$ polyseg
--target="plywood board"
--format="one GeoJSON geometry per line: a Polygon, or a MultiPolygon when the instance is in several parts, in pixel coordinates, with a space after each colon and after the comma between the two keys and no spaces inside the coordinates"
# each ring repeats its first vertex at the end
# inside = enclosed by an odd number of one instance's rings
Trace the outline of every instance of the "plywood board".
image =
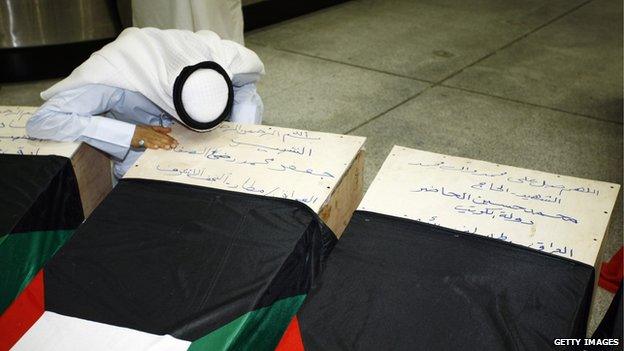
{"type": "Polygon", "coordinates": [[[72,164],[79,189],[84,215],[86,219],[112,189],[111,166],[111,162],[108,155],[84,143],[82,143],[71,159],[72,164]]]}
{"type": "Polygon", "coordinates": [[[364,197],[358,209],[426,222],[462,231],[478,234],[526,246],[538,250],[569,258],[595,266],[618,194],[620,186],[616,184],[564,176],[463,158],[444,155],[395,146],[386,160],[364,197]]]}
{"type": "Polygon", "coordinates": [[[0,154],[48,155],[56,155],[71,158],[74,153],[78,148],[81,143],[47,141],[31,138],[27,136],[25,127],[28,120],[37,109],[36,107],[16,106],[0,106],[0,154]]]}
{"type": "Polygon", "coordinates": [[[365,151],[361,150],[357,155],[351,165],[335,188],[330,197],[320,209],[319,215],[323,220],[332,230],[339,239],[347,226],[351,218],[353,213],[362,199],[363,181],[365,151]]]}
{"type": "Polygon", "coordinates": [[[304,203],[317,213],[328,200],[339,182],[350,166],[363,145],[365,138],[258,125],[243,125],[226,122],[213,130],[205,133],[197,133],[178,125],[174,125],[172,134],[179,142],[179,146],[174,150],[147,150],[126,175],[125,178],[142,178],[169,181],[260,195],[293,199],[304,203]]]}

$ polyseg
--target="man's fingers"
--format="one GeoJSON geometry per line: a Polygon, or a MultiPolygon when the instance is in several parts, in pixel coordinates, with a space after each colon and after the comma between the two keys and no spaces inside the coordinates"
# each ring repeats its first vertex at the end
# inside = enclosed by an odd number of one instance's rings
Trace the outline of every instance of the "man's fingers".
{"type": "Polygon", "coordinates": [[[175,139],[165,133],[172,131],[170,128],[155,126],[151,126],[151,129],[147,129],[145,134],[142,139],[145,143],[143,147],[153,149],[171,149],[177,146],[178,143],[175,139]]]}
{"type": "Polygon", "coordinates": [[[167,133],[171,132],[171,128],[159,126],[152,126],[152,129],[157,132],[160,133],[167,133]]]}
{"type": "Polygon", "coordinates": [[[159,138],[159,140],[162,144],[164,146],[174,147],[177,145],[177,141],[173,138],[165,134],[161,134],[159,138]]]}
{"type": "Polygon", "coordinates": [[[144,141],[143,147],[151,149],[170,149],[176,147],[178,143],[174,138],[170,137],[167,133],[171,132],[171,128],[156,126],[145,126],[139,125],[135,130],[131,144],[134,147],[140,147],[140,140],[144,141]]]}
{"type": "Polygon", "coordinates": [[[167,140],[170,145],[175,146],[178,144],[177,140],[170,136],[167,136],[167,140]]]}
{"type": "Polygon", "coordinates": [[[151,148],[157,148],[170,149],[174,147],[175,147],[176,143],[175,143],[174,139],[162,134],[157,134],[159,135],[153,135],[151,136],[148,144],[152,146],[151,148]]]}
{"type": "Polygon", "coordinates": [[[172,138],[167,136],[165,140],[163,140],[163,144],[168,147],[172,148],[176,146],[177,144],[177,142],[172,138]]]}
{"type": "Polygon", "coordinates": [[[152,126],[152,129],[159,133],[165,133],[163,134],[170,133],[172,129],[168,127],[156,126],[152,126]]]}
{"type": "Polygon", "coordinates": [[[172,144],[169,142],[170,141],[166,139],[164,140],[159,141],[161,142],[161,147],[165,149],[170,149],[172,148],[172,144]]]}
{"type": "Polygon", "coordinates": [[[146,141],[144,146],[146,147],[144,148],[153,149],[159,149],[159,146],[156,144],[152,142],[148,142],[146,141]]]}

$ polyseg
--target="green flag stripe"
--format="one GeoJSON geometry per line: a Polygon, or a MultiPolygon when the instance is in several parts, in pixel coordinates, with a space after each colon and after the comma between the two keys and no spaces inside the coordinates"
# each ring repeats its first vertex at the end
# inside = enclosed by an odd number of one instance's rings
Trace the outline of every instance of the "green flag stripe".
{"type": "Polygon", "coordinates": [[[192,343],[188,350],[190,351],[219,350],[274,350],[288,324],[300,307],[305,299],[306,295],[299,295],[282,299],[269,306],[253,311],[247,313],[218,329],[199,339],[192,343]]]}
{"type": "Polygon", "coordinates": [[[0,243],[0,315],[5,310],[34,277],[43,266],[71,236],[74,230],[54,230],[52,231],[37,231],[21,233],[14,233],[6,236],[0,243]]]}

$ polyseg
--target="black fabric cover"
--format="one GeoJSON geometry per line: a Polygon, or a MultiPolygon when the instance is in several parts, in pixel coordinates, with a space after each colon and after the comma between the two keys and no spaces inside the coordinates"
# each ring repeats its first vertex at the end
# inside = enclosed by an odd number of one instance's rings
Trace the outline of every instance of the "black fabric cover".
{"type": "Polygon", "coordinates": [[[623,331],[624,327],[623,320],[623,307],[624,309],[622,291],[624,286],[622,282],[620,282],[620,286],[601,322],[591,337],[594,339],[619,339],[619,345],[610,347],[604,346],[598,346],[591,349],[593,350],[623,350],[623,331]]]}
{"type": "Polygon", "coordinates": [[[298,315],[299,325],[305,350],[553,350],[553,338],[584,337],[593,283],[593,267],[493,239],[445,229],[427,224],[368,212],[356,212],[344,234],[334,249],[319,283],[313,287],[298,315]]]}
{"type": "Polygon", "coordinates": [[[0,154],[0,221],[0,315],[5,311],[24,288],[40,270],[45,263],[59,248],[83,220],[83,212],[76,179],[69,159],[57,156],[36,156],[0,154]]]}
{"type": "Polygon", "coordinates": [[[11,233],[20,233],[34,231],[75,229],[83,220],[83,212],[76,180],[70,160],[64,157],[56,156],[41,156],[0,154],[0,208],[0,236],[11,233]]]}
{"type": "Polygon", "coordinates": [[[245,313],[271,304],[279,299],[307,293],[336,240],[335,236],[309,208],[299,202],[166,182],[132,179],[122,180],[47,266],[45,272],[45,296],[46,310],[66,315],[157,334],[171,334],[179,338],[192,341],[220,327],[245,313]]]}

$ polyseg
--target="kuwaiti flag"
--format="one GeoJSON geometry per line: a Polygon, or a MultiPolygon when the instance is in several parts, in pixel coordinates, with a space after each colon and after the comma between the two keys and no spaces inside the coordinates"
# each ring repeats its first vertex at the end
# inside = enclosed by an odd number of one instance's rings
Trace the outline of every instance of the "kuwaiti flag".
{"type": "Polygon", "coordinates": [[[554,338],[584,338],[593,284],[593,268],[588,265],[482,236],[454,231],[424,223],[367,212],[357,211],[327,262],[325,270],[280,341],[277,351],[347,350],[549,350],[554,348],[554,338]]]}
{"type": "Polygon", "coordinates": [[[6,317],[6,311],[20,293],[25,289],[48,259],[64,244],[83,220],[83,212],[75,176],[69,158],[57,156],[38,156],[1,154],[0,159],[0,168],[3,172],[0,178],[0,350],[7,350],[15,340],[9,337],[14,332],[25,331],[23,327],[11,325],[6,317]]]}
{"type": "Polygon", "coordinates": [[[30,320],[35,321],[13,346],[13,350],[273,350],[288,322],[297,311],[335,242],[336,238],[310,209],[298,202],[165,182],[144,180],[122,180],[112,192],[47,265],[29,287],[11,307],[14,325],[30,320]]]}

